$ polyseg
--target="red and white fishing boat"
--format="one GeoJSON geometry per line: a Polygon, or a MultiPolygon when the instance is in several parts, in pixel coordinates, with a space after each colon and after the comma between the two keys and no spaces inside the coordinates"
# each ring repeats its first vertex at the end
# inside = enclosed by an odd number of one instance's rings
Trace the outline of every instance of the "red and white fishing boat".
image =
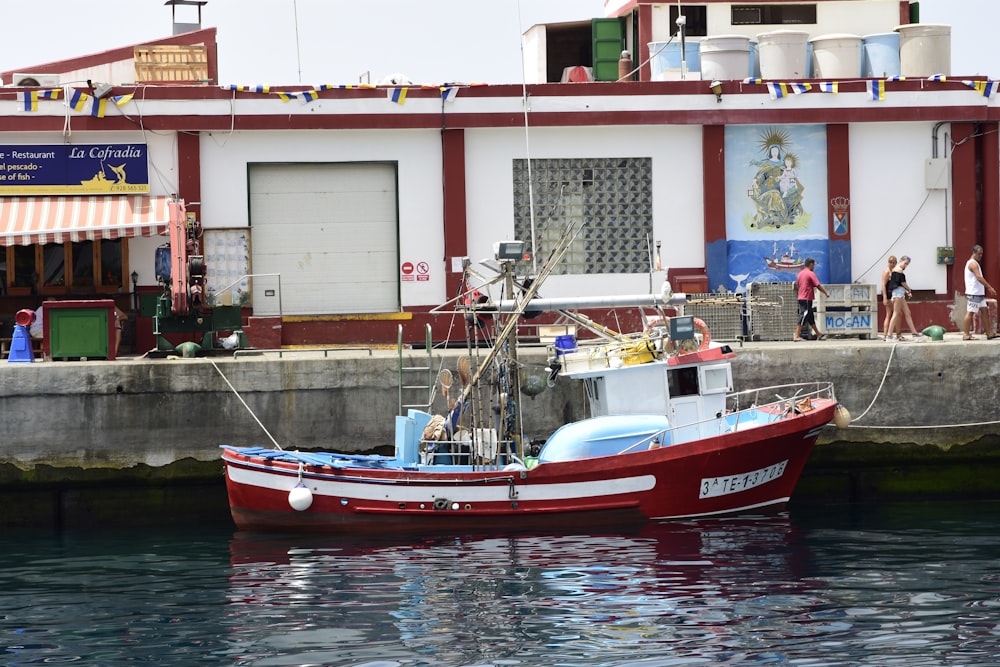
{"type": "MultiPolygon", "coordinates": [[[[223,457],[232,515],[238,528],[250,530],[394,531],[402,530],[455,531],[609,525],[749,511],[787,503],[820,431],[834,418],[838,407],[831,382],[819,382],[767,387],[733,393],[731,360],[736,356],[729,346],[711,342],[709,329],[694,318],[682,316],[684,296],[669,294],[669,286],[658,296],[575,299],[533,299],[537,283],[520,300],[496,302],[497,343],[477,368],[458,366],[464,388],[443,415],[415,409],[395,418],[395,456],[288,451],[276,448],[224,446],[223,457]],[[627,306],[648,307],[660,312],[641,333],[625,337],[593,325],[600,338],[575,350],[552,348],[549,381],[564,378],[585,383],[591,417],[563,425],[547,437],[539,452],[526,451],[529,438],[517,430],[517,368],[502,355],[520,312],[555,309],[585,326],[594,324],[570,308],[627,306]],[[475,414],[488,415],[487,424],[473,423],[475,414]],[[664,309],[672,308],[679,314],[666,318],[664,309]]],[[[441,371],[439,388],[448,395],[452,374],[441,371]]]]}
{"type": "Polygon", "coordinates": [[[776,244],[771,258],[764,258],[765,263],[770,270],[777,271],[793,271],[798,272],[803,268],[804,262],[802,258],[796,254],[796,250],[794,244],[791,245],[788,251],[778,255],[776,244]]]}

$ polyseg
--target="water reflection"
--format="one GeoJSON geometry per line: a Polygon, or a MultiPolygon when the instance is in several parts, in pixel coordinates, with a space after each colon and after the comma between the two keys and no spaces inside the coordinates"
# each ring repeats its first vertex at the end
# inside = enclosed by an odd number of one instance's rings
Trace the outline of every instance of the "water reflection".
{"type": "Polygon", "coordinates": [[[981,503],[967,506],[938,505],[825,508],[779,516],[704,520],[653,525],[625,534],[486,535],[375,541],[335,537],[234,535],[230,527],[173,532],[141,531],[52,535],[10,531],[0,535],[0,665],[72,662],[104,666],[130,664],[327,665],[335,667],[427,667],[525,665],[604,667],[656,667],[670,665],[953,665],[1000,666],[1000,504],[981,503]]]}
{"type": "Polygon", "coordinates": [[[586,654],[619,660],[641,659],[657,653],[715,659],[735,650],[746,651],[744,620],[769,618],[770,632],[794,636],[800,630],[783,619],[807,612],[818,604],[806,591],[800,578],[810,567],[811,554],[785,516],[650,525],[634,535],[522,535],[458,538],[426,538],[406,543],[362,542],[341,538],[237,536],[231,543],[233,568],[230,600],[248,627],[259,622],[270,633],[300,646],[326,644],[325,651],[298,653],[295,660],[332,664],[331,646],[340,664],[358,664],[345,659],[341,650],[349,650],[353,660],[377,660],[393,655],[427,655],[445,664],[547,656],[577,664],[589,664],[586,654]]]}

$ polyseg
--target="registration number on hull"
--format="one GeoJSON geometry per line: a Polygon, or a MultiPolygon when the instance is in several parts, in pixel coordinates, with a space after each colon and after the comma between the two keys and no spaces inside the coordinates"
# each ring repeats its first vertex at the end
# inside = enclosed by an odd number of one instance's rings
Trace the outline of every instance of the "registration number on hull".
{"type": "Polygon", "coordinates": [[[700,499],[710,498],[735,493],[757,487],[765,483],[781,477],[787,467],[788,459],[764,468],[740,474],[722,477],[702,478],[699,495],[700,499]]]}

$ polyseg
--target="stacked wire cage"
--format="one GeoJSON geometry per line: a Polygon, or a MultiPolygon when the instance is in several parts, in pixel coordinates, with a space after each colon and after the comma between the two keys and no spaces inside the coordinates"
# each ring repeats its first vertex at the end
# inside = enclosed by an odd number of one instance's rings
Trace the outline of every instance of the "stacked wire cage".
{"type": "Polygon", "coordinates": [[[791,340],[796,326],[798,314],[797,291],[796,282],[778,282],[776,283],[749,283],[747,291],[747,326],[749,339],[755,341],[774,341],[791,340]]]}
{"type": "Polygon", "coordinates": [[[723,341],[732,341],[743,340],[745,336],[744,318],[745,314],[745,303],[742,295],[730,293],[694,293],[687,295],[687,301],[684,306],[684,315],[700,318],[707,326],[711,334],[712,340],[723,341]]]}

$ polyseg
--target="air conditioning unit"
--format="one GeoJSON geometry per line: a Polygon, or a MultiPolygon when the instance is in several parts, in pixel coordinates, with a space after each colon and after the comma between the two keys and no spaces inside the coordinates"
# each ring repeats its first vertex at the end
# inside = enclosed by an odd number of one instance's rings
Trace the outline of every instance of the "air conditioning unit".
{"type": "Polygon", "coordinates": [[[14,73],[12,79],[12,85],[18,87],[51,87],[60,85],[60,78],[58,74],[24,73],[14,73]]]}

